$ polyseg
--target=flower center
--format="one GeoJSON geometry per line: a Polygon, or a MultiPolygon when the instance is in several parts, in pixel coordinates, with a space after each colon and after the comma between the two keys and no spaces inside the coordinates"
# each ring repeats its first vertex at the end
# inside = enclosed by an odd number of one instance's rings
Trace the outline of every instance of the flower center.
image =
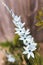
{"type": "Polygon", "coordinates": [[[21,30],[20,31],[21,33],[21,30]]]}
{"type": "Polygon", "coordinates": [[[26,39],[26,44],[28,42],[26,39]]]}
{"type": "Polygon", "coordinates": [[[25,37],[24,39],[26,39],[25,37]]]}
{"type": "Polygon", "coordinates": [[[30,46],[30,43],[29,44],[30,46]]]}
{"type": "Polygon", "coordinates": [[[31,52],[31,50],[28,51],[31,52]]]}

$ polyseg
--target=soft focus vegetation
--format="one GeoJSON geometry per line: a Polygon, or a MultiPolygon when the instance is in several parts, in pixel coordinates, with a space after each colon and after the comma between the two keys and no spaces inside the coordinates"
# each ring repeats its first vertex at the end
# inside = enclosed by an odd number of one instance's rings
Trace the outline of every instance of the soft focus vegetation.
{"type": "Polygon", "coordinates": [[[6,50],[6,52],[10,53],[15,57],[16,61],[13,63],[9,63],[11,62],[6,61],[5,65],[43,65],[43,57],[41,57],[41,56],[38,52],[38,50],[34,52],[35,56],[34,60],[32,57],[28,60],[25,54],[24,56],[22,53],[24,49],[23,50],[23,46],[24,46],[22,41],[19,40],[19,36],[17,35],[15,35],[13,41],[12,42],[8,42],[8,41],[4,43],[0,43],[0,45],[3,49],[4,47],[6,50]],[[7,48],[8,49],[6,49],[6,48],[7,48]]]}
{"type": "Polygon", "coordinates": [[[41,9],[40,11],[39,9],[37,16],[36,15],[37,23],[35,24],[38,28],[39,26],[38,30],[39,32],[42,28],[43,30],[43,9],[41,9]]]}

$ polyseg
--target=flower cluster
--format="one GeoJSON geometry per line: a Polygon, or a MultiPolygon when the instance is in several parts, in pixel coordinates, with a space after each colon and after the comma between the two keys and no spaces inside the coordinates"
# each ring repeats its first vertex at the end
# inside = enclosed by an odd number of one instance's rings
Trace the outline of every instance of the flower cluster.
{"type": "Polygon", "coordinates": [[[21,22],[21,17],[16,15],[15,16],[13,12],[12,17],[13,15],[13,22],[15,25],[16,26],[15,30],[16,30],[15,34],[18,34],[20,36],[19,40],[22,40],[24,45],[26,46],[23,47],[25,51],[24,50],[23,54],[27,54],[27,58],[29,59],[31,55],[34,59],[34,53],[32,52],[36,50],[37,43],[34,42],[34,38],[30,35],[30,30],[28,29],[26,30],[24,26],[26,24],[21,22]]]}
{"type": "Polygon", "coordinates": [[[27,54],[27,58],[29,59],[31,55],[34,59],[34,53],[32,52],[36,50],[37,43],[34,42],[34,38],[30,35],[30,30],[28,29],[26,30],[24,26],[25,24],[26,23],[22,23],[21,20],[21,16],[18,16],[14,14],[12,10],[8,10],[10,9],[3,3],[2,3],[7,9],[11,15],[13,19],[14,20],[12,20],[15,26],[16,26],[15,31],[16,31],[15,34],[18,34],[20,36],[19,40],[22,40],[24,45],[24,47],[23,47],[25,51],[24,50],[23,54],[27,54]]]}

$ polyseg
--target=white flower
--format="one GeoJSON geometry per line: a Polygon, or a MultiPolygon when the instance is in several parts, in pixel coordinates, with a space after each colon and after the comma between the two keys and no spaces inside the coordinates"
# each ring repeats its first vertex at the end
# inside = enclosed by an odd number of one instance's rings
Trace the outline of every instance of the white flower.
{"type": "Polygon", "coordinates": [[[32,37],[30,38],[29,38],[25,40],[23,40],[24,45],[35,45],[36,46],[38,44],[34,42],[34,38],[32,37]]]}
{"type": "Polygon", "coordinates": [[[14,63],[15,62],[15,58],[11,55],[10,54],[5,56],[7,57],[7,58],[9,62],[13,62],[14,63]]]}
{"type": "Polygon", "coordinates": [[[23,28],[25,24],[25,22],[23,23],[19,22],[15,25],[19,28],[23,28]]]}
{"type": "Polygon", "coordinates": [[[14,21],[17,22],[21,21],[21,16],[17,16],[17,14],[14,18],[14,21]]]}
{"type": "Polygon", "coordinates": [[[21,40],[23,40],[23,43],[26,44],[27,42],[27,44],[31,42],[32,35],[31,37],[31,35],[27,36],[24,34],[24,36],[22,36],[18,39],[21,40]]]}
{"type": "Polygon", "coordinates": [[[22,53],[25,54],[27,54],[27,57],[29,60],[30,56],[34,58],[34,53],[32,52],[36,50],[36,49],[35,45],[34,47],[32,46],[28,46],[23,48],[26,50],[22,53]]]}
{"type": "Polygon", "coordinates": [[[25,24],[25,22],[23,23],[20,21],[16,22],[15,20],[12,20],[16,27],[19,28],[23,28],[25,24]]]}
{"type": "Polygon", "coordinates": [[[25,30],[25,28],[15,28],[16,32],[15,33],[19,35],[21,36],[19,37],[23,36],[21,37],[26,37],[29,33],[30,35],[29,29],[25,30]]]}
{"type": "Polygon", "coordinates": [[[30,29],[25,30],[27,29],[25,29],[23,36],[23,37],[27,37],[28,35],[29,33],[30,35],[30,29]]]}
{"type": "Polygon", "coordinates": [[[16,17],[13,13],[12,18],[13,16],[13,20],[12,20],[15,25],[16,27],[21,20],[21,17],[19,15],[19,18],[16,14],[16,17]]]}
{"type": "Polygon", "coordinates": [[[25,33],[25,28],[15,28],[16,32],[14,33],[17,34],[21,36],[25,33]]]}
{"type": "Polygon", "coordinates": [[[28,36],[24,34],[24,36],[22,36],[18,39],[23,40],[27,40],[33,36],[29,35],[28,36]]]}
{"type": "Polygon", "coordinates": [[[26,36],[24,34],[24,37],[22,36],[18,39],[23,40],[24,45],[32,45],[36,46],[38,44],[34,42],[34,38],[30,35],[26,36]]]}

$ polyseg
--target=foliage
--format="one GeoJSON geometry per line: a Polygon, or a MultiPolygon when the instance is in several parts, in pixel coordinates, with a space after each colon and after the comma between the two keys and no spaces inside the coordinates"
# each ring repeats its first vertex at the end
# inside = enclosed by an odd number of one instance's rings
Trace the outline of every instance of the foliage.
{"type": "Polygon", "coordinates": [[[1,41],[0,46],[5,47],[9,47],[11,44],[11,42],[5,41],[7,42],[2,42],[1,41]]]}
{"type": "Polygon", "coordinates": [[[14,46],[19,46],[20,48],[20,44],[22,46],[23,45],[23,41],[19,40],[20,36],[19,38],[19,35],[16,34],[14,37],[13,42],[14,46]]]}
{"type": "Polygon", "coordinates": [[[25,54],[25,57],[22,53],[24,49],[21,47],[24,45],[21,45],[22,42],[18,40],[19,36],[17,35],[15,35],[14,40],[12,42],[8,42],[8,41],[4,43],[0,43],[0,46],[4,47],[8,47],[9,48],[9,52],[14,55],[14,56],[16,60],[14,63],[6,62],[7,65],[43,65],[43,57],[41,57],[39,53],[37,52],[39,51],[34,52],[35,56],[34,60],[32,57],[28,60],[25,54]],[[18,43],[17,44],[17,42],[18,42],[18,43]]]}
{"type": "Polygon", "coordinates": [[[39,10],[37,15],[36,18],[38,22],[35,24],[38,28],[39,27],[38,31],[42,29],[43,29],[43,10],[39,10]]]}

